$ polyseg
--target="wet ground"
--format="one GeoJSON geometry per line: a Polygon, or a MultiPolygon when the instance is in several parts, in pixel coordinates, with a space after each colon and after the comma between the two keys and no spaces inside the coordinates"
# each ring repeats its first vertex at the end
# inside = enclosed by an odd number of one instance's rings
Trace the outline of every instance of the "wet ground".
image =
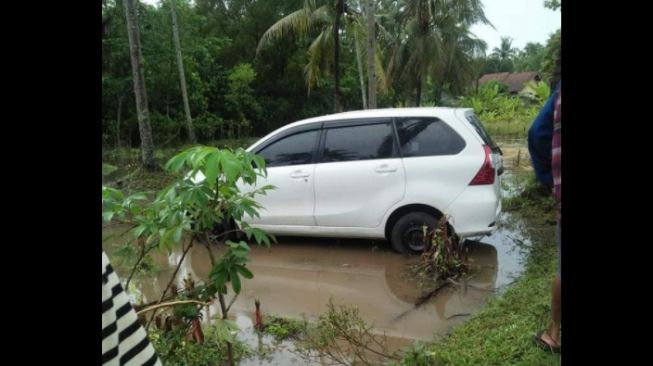
{"type": "MultiPolygon", "coordinates": [[[[241,329],[238,337],[256,350],[266,350],[267,357],[256,357],[242,361],[241,365],[266,365],[307,364],[292,351],[292,342],[275,343],[271,337],[258,335],[253,330],[254,299],[260,299],[262,313],[282,317],[311,319],[325,313],[330,299],[335,303],[357,306],[364,320],[374,325],[380,334],[384,333],[388,338],[390,351],[398,349],[416,340],[431,341],[439,339],[482,307],[490,295],[501,291],[518,277],[522,269],[523,250],[521,244],[529,242],[521,234],[519,217],[504,213],[499,229],[492,235],[466,242],[471,270],[462,286],[446,288],[417,308],[414,304],[423,293],[416,281],[409,276],[407,266],[417,261],[418,257],[401,255],[392,251],[387,241],[280,237],[271,248],[252,246],[249,267],[255,275],[253,279],[244,281],[242,292],[229,313],[241,329]]],[[[158,299],[181,255],[181,249],[168,253],[160,253],[154,256],[156,270],[152,275],[138,276],[133,279],[128,291],[136,302],[144,303],[158,299]]],[[[210,270],[210,260],[205,246],[195,246],[189,252],[178,274],[179,287],[189,274],[197,281],[205,280],[210,270]]],[[[208,309],[203,321],[208,321],[220,311],[217,303],[208,309]]],[[[110,257],[117,241],[109,240],[103,244],[110,257]]],[[[104,236],[121,232],[125,228],[113,227],[104,231],[104,236]]],[[[127,276],[127,270],[114,262],[118,275],[127,276]]],[[[510,184],[504,184],[504,193],[510,195],[510,184]]],[[[214,255],[219,256],[221,251],[214,249],[214,255]]],[[[511,179],[508,171],[504,179],[511,179]]]]}
{"type": "Polygon", "coordinates": [[[522,171],[531,171],[532,169],[529,152],[526,143],[525,139],[521,140],[500,140],[496,142],[500,147],[503,153],[504,167],[508,170],[524,172],[522,171]]]}

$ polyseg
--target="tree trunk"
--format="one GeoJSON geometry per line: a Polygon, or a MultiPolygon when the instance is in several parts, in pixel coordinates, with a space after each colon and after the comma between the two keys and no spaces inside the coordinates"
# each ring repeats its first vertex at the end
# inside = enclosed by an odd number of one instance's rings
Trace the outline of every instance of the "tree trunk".
{"type": "Polygon", "coordinates": [[[416,96],[415,105],[416,107],[420,107],[421,101],[421,80],[419,79],[417,80],[416,89],[416,96]]]}
{"type": "Polygon", "coordinates": [[[453,62],[451,55],[446,59],[446,63],[444,71],[440,77],[439,79],[439,83],[437,85],[435,89],[434,102],[437,104],[441,104],[442,96],[444,89],[446,78],[446,76],[450,74],[450,70],[453,62]]]}
{"type": "Polygon", "coordinates": [[[367,55],[368,61],[367,65],[368,77],[368,109],[374,109],[377,107],[376,102],[376,84],[375,39],[375,28],[374,13],[375,9],[374,0],[367,0],[367,5],[366,9],[367,17],[367,55]]]}
{"type": "Polygon", "coordinates": [[[434,101],[433,101],[436,105],[437,106],[441,106],[442,102],[441,103],[443,91],[444,89],[442,84],[437,84],[439,85],[435,87],[434,96],[434,101]]]}
{"type": "Polygon", "coordinates": [[[434,102],[437,106],[441,104],[442,94],[444,89],[445,77],[445,76],[448,72],[448,65],[447,67],[447,72],[446,70],[439,79],[439,82],[436,84],[434,92],[434,102]]]}
{"type": "MultiPolygon", "coordinates": [[[[228,319],[227,308],[225,302],[224,295],[220,293],[218,293],[219,304],[220,304],[222,316],[223,321],[226,321],[228,319]]],[[[232,343],[228,341],[227,342],[227,347],[228,363],[230,366],[234,366],[233,356],[233,352],[232,343]]]]}
{"type": "Polygon", "coordinates": [[[122,95],[118,97],[118,108],[117,112],[116,131],[116,146],[119,150],[121,148],[120,133],[120,128],[122,109],[122,103],[124,96],[123,97],[122,95]]]}
{"type": "Polygon", "coordinates": [[[340,19],[343,12],[344,4],[344,0],[336,0],[336,12],[334,24],[334,82],[335,86],[334,101],[334,106],[335,112],[342,112],[343,109],[341,100],[340,89],[340,79],[339,68],[340,48],[339,35],[340,23],[340,19]]]}
{"type": "Polygon", "coordinates": [[[142,163],[146,170],[151,171],[156,169],[156,165],[154,153],[154,147],[151,129],[149,112],[147,102],[147,96],[144,75],[144,67],[142,59],[142,54],[138,21],[135,6],[135,0],[124,0],[126,18],[130,51],[134,89],[141,142],[142,156],[142,163]]]}
{"type": "Polygon", "coordinates": [[[172,0],[171,3],[172,23],[173,31],[173,37],[176,51],[176,55],[179,72],[180,83],[186,119],[186,126],[188,134],[188,137],[191,143],[196,143],[196,139],[193,128],[187,92],[186,82],[180,43],[179,37],[177,16],[176,15],[176,1],[172,0]]]}
{"type": "Polygon", "coordinates": [[[366,95],[366,87],[364,79],[361,50],[360,43],[357,39],[354,39],[357,62],[358,72],[362,98],[363,109],[367,109],[368,105],[366,95]]]}

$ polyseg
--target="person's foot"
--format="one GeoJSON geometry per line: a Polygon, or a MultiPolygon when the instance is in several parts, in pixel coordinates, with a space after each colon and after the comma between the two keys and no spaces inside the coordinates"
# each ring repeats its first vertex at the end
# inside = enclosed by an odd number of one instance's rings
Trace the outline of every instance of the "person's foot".
{"type": "Polygon", "coordinates": [[[554,353],[561,353],[561,345],[555,340],[545,331],[539,331],[534,337],[534,341],[538,346],[544,350],[554,353]]]}

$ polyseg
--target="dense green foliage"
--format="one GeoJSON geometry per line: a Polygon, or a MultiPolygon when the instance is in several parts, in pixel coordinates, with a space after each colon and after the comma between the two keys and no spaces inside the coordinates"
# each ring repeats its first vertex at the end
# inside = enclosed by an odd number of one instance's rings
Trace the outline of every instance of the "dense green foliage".
{"type": "MultiPolygon", "coordinates": [[[[269,1],[243,0],[181,0],[176,2],[181,46],[190,106],[195,132],[200,142],[263,135],[280,126],[302,118],[332,113],[334,100],[332,28],[335,2],[328,0],[291,0],[269,1]],[[277,29],[277,37],[263,37],[284,19],[311,9],[311,23],[299,22],[277,29]]],[[[482,4],[479,0],[453,0],[449,2],[430,0],[377,0],[375,13],[376,31],[378,108],[414,105],[419,98],[421,106],[443,104],[442,95],[465,96],[475,89],[474,81],[484,72],[522,70],[544,72],[545,79],[552,71],[560,36],[559,32],[552,36],[546,46],[530,42],[523,50],[514,49],[509,38],[487,56],[484,42],[476,38],[469,30],[473,24],[487,22],[482,4]]],[[[138,2],[138,16],[153,137],[156,149],[176,146],[187,141],[184,125],[184,113],[173,41],[170,0],[162,0],[155,6],[138,2]]],[[[140,142],[134,97],[123,0],[104,0],[102,11],[102,122],[103,142],[106,147],[138,147],[140,142]]],[[[362,109],[362,92],[366,80],[365,53],[364,1],[346,0],[340,26],[340,88],[344,110],[362,109]]]]}

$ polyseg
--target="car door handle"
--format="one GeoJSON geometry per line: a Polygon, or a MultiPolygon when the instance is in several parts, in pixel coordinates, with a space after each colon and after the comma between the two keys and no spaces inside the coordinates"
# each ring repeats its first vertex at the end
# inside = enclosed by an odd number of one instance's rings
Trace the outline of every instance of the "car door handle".
{"type": "Polygon", "coordinates": [[[383,164],[375,168],[375,172],[380,173],[388,173],[397,171],[397,167],[390,167],[390,166],[386,164],[383,164]]]}
{"type": "Polygon", "coordinates": [[[310,176],[310,174],[306,172],[301,170],[299,170],[292,172],[290,175],[291,178],[306,178],[310,176]]]}

